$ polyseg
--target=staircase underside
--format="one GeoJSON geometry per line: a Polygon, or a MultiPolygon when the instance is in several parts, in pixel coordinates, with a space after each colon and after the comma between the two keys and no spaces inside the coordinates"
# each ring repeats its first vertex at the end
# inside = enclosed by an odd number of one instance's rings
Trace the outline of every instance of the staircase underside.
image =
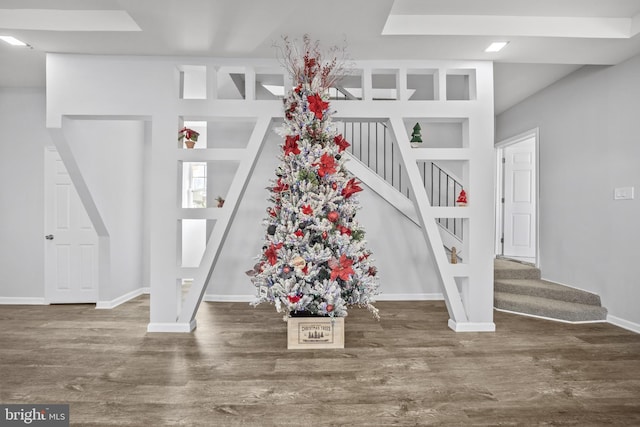
{"type": "Polygon", "coordinates": [[[568,322],[594,322],[606,320],[607,310],[602,306],[598,295],[540,279],[540,271],[533,266],[503,259],[496,259],[495,263],[494,284],[494,308],[521,314],[541,317],[568,322]]]}

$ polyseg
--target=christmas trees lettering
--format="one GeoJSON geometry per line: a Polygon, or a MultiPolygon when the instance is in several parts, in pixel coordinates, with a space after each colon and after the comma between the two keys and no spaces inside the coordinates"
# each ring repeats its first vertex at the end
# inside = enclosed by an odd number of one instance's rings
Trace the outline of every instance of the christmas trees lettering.
{"type": "Polygon", "coordinates": [[[310,339],[314,339],[316,340],[325,338],[325,335],[323,331],[318,331],[317,330],[309,332],[307,338],[310,339]]]}

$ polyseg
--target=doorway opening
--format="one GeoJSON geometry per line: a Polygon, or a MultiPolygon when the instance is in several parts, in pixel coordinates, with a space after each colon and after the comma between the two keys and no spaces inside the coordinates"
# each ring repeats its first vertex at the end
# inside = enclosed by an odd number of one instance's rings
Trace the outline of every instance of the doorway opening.
{"type": "Polygon", "coordinates": [[[499,142],[496,146],[497,191],[495,251],[497,256],[528,263],[538,266],[539,255],[539,229],[538,224],[539,212],[539,175],[538,171],[539,145],[539,133],[537,128],[499,142]]]}

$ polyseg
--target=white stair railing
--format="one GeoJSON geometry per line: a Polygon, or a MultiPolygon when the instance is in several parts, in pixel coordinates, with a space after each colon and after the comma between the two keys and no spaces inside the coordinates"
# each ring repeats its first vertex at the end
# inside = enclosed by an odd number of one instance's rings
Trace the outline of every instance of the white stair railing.
{"type": "MultiPolygon", "coordinates": [[[[347,150],[362,166],[357,166],[360,171],[364,165],[375,173],[405,198],[407,202],[402,202],[400,206],[405,206],[411,199],[411,193],[406,175],[403,171],[396,144],[389,133],[387,124],[383,121],[361,120],[363,121],[343,120],[336,123],[340,132],[351,145],[347,150]]],[[[421,175],[422,181],[432,205],[440,207],[454,207],[456,199],[463,187],[459,181],[435,162],[427,161],[418,161],[418,167],[421,175]]],[[[448,250],[455,246],[461,256],[463,236],[462,218],[438,218],[437,222],[443,232],[443,241],[448,250]]],[[[381,195],[389,202],[395,206],[399,201],[397,197],[389,198],[384,196],[389,191],[385,190],[381,195]]],[[[417,224],[415,212],[408,216],[406,209],[399,208],[407,217],[417,224]]]]}

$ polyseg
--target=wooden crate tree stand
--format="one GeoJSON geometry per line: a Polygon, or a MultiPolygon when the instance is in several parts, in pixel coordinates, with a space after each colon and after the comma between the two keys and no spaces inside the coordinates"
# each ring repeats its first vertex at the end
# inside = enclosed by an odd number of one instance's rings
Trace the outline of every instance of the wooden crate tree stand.
{"type": "Polygon", "coordinates": [[[344,318],[340,317],[291,317],[287,319],[288,329],[288,334],[287,349],[340,349],[344,348],[344,318]]]}

